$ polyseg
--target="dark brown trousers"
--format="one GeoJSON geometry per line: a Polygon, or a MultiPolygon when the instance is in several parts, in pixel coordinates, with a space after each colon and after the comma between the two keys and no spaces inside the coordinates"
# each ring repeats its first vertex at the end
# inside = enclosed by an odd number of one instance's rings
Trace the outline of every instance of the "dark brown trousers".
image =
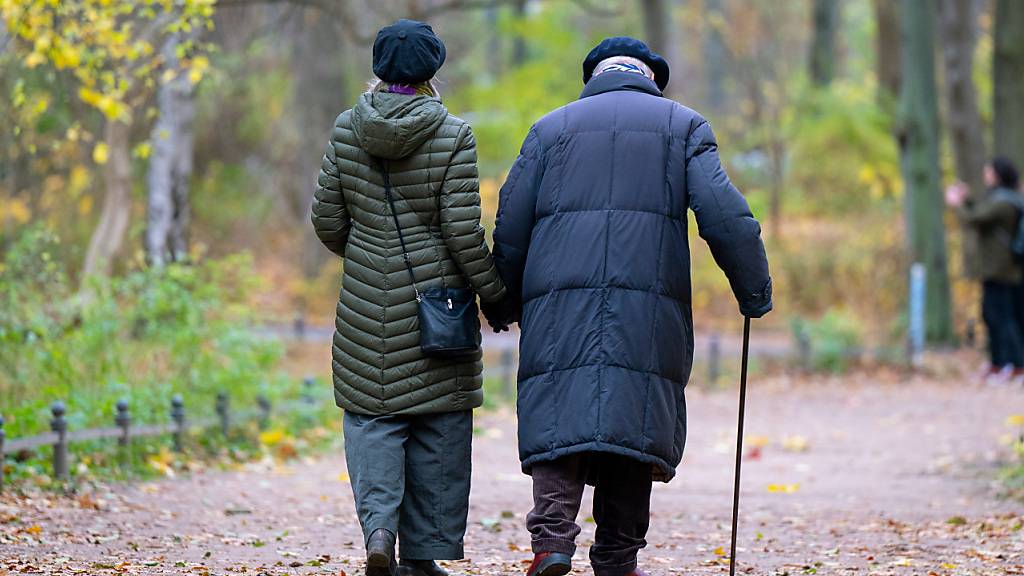
{"type": "Polygon", "coordinates": [[[595,544],[590,548],[590,558],[596,576],[625,576],[636,568],[638,551],[646,546],[645,536],[649,527],[651,490],[652,486],[651,465],[628,457],[614,454],[593,452],[571,455],[552,461],[537,463],[532,466],[534,508],[526,518],[534,552],[557,552],[573,555],[576,549],[575,540],[582,529],[575,523],[581,504],[585,483],[594,484],[593,515],[596,524],[595,544]]]}

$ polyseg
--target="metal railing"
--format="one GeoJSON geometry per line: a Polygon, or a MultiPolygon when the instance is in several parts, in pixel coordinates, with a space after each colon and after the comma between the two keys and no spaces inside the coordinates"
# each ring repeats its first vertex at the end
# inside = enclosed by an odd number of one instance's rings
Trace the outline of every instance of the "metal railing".
{"type": "MultiPolygon", "coordinates": [[[[5,420],[0,415],[0,492],[4,490],[5,478],[4,463],[6,454],[52,446],[52,465],[53,477],[64,482],[69,478],[69,444],[107,439],[116,439],[120,447],[127,448],[132,438],[152,437],[171,434],[174,452],[183,452],[185,435],[189,432],[217,427],[225,438],[229,435],[233,422],[247,422],[255,420],[261,430],[268,428],[273,407],[271,400],[263,395],[257,396],[255,409],[232,412],[229,396],[223,392],[217,394],[214,409],[216,417],[191,420],[186,418],[184,398],[177,393],[170,399],[168,423],[160,424],[134,425],[129,403],[125,398],[115,404],[114,427],[69,430],[66,414],[67,410],[64,402],[58,399],[50,405],[50,432],[22,438],[7,439],[4,428],[5,420]]],[[[312,377],[306,377],[303,381],[302,391],[298,400],[282,403],[286,408],[285,413],[297,411],[301,408],[308,409],[316,405],[313,389],[315,381],[312,377]]]]}

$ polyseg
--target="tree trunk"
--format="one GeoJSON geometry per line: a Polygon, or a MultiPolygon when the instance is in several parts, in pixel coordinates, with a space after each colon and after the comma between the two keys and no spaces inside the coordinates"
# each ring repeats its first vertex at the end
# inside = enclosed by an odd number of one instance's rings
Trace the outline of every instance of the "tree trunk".
{"type": "MultiPolygon", "coordinates": [[[[296,146],[283,185],[291,200],[289,206],[300,230],[301,241],[299,262],[304,278],[311,280],[318,276],[331,255],[321,244],[310,224],[312,197],[326,144],[331,134],[334,120],[345,97],[340,98],[336,91],[327,88],[345,85],[344,73],[347,67],[338,63],[348,54],[339,54],[341,58],[324,56],[322,47],[331,43],[336,33],[331,23],[318,15],[315,10],[306,10],[303,14],[302,26],[291,31],[291,66],[295,74],[294,92],[292,96],[295,119],[299,134],[316,134],[316,138],[300,138],[301,146],[296,146]]],[[[302,313],[305,303],[300,295],[296,304],[302,313]]]]}
{"type": "Polygon", "coordinates": [[[937,344],[950,343],[952,339],[951,300],[946,253],[942,195],[939,180],[939,127],[934,55],[935,48],[934,37],[935,18],[934,3],[924,0],[902,0],[903,74],[901,86],[898,133],[901,151],[901,160],[906,198],[906,226],[910,261],[923,263],[927,271],[926,280],[927,284],[925,305],[926,337],[929,343],[937,344]]]}
{"type": "Polygon", "coordinates": [[[87,251],[82,276],[83,283],[91,276],[110,274],[113,259],[122,247],[131,217],[131,166],[129,146],[129,125],[120,120],[108,120],[105,125],[104,141],[108,149],[108,157],[103,169],[106,190],[104,195],[100,219],[91,237],[87,251]]]}
{"type": "Polygon", "coordinates": [[[500,33],[499,18],[500,13],[497,3],[495,3],[485,9],[485,17],[488,35],[486,60],[487,64],[487,73],[495,83],[502,75],[503,70],[502,53],[502,37],[500,33]]]}
{"type": "Polygon", "coordinates": [[[706,0],[705,10],[709,24],[703,38],[702,49],[705,66],[706,90],[705,99],[711,111],[718,112],[728,109],[729,101],[729,94],[725,87],[725,80],[728,69],[728,54],[722,28],[726,25],[721,0],[706,0]]]}
{"type": "Polygon", "coordinates": [[[901,80],[900,31],[899,4],[893,0],[873,0],[873,4],[876,23],[876,71],[878,86],[878,101],[886,110],[891,110],[899,91],[901,80]]]}
{"type": "Polygon", "coordinates": [[[671,17],[667,0],[640,0],[641,4],[645,42],[652,51],[664,57],[668,56],[669,52],[671,17]]]}
{"type": "Polygon", "coordinates": [[[1018,169],[1024,169],[1024,35],[1024,3],[1019,0],[997,0],[995,16],[994,51],[993,65],[994,77],[994,143],[995,155],[1008,157],[1017,165],[1018,169]]]}
{"type": "MultiPolygon", "coordinates": [[[[520,33],[517,32],[513,38],[512,61],[512,67],[517,68],[525,64],[528,56],[528,49],[525,37],[520,33]]],[[[514,5],[514,10],[516,19],[521,20],[525,19],[527,15],[527,5],[529,0],[515,0],[514,5]]]]}
{"type": "MultiPolygon", "coordinates": [[[[671,66],[675,65],[676,71],[683,72],[683,63],[676,59],[675,48],[675,39],[676,35],[672,33],[673,28],[674,4],[673,0],[641,0],[643,19],[645,42],[651,50],[666,59],[671,66]]],[[[670,83],[665,93],[670,96],[679,94],[683,86],[682,82],[677,82],[674,86],[670,83]]],[[[680,73],[679,78],[686,75],[680,73]]]]}
{"type": "Polygon", "coordinates": [[[172,34],[166,39],[162,48],[163,70],[178,71],[173,79],[160,85],[157,95],[158,115],[151,134],[151,150],[147,182],[148,186],[147,225],[145,243],[147,257],[151,265],[161,267],[170,262],[184,260],[188,256],[189,190],[193,160],[193,121],[195,110],[193,85],[187,75],[180,71],[177,50],[181,40],[180,34],[172,34]]]}
{"type": "Polygon", "coordinates": [[[781,138],[775,137],[770,137],[769,150],[771,173],[770,206],[770,221],[769,230],[776,241],[781,237],[782,231],[781,221],[782,217],[782,200],[784,184],[784,173],[785,145],[781,138]]]}
{"type": "MultiPolygon", "coordinates": [[[[945,87],[948,109],[948,121],[957,177],[968,185],[973,196],[984,193],[983,171],[986,155],[981,121],[973,79],[973,59],[977,36],[976,0],[939,0],[939,22],[941,32],[945,87]]],[[[975,278],[980,273],[977,266],[978,238],[972,226],[962,226],[964,274],[969,278],[975,278]]]]}
{"type": "Polygon", "coordinates": [[[828,86],[835,77],[836,69],[836,40],[839,26],[840,14],[840,8],[838,0],[814,0],[813,11],[813,37],[811,45],[810,62],[810,76],[816,86],[828,86]]]}
{"type": "Polygon", "coordinates": [[[194,145],[195,91],[190,81],[186,80],[189,84],[187,93],[178,103],[179,133],[173,176],[173,190],[174,210],[170,235],[171,254],[175,262],[182,262],[188,260],[190,251],[190,233],[191,213],[190,190],[193,172],[194,158],[194,145]]]}

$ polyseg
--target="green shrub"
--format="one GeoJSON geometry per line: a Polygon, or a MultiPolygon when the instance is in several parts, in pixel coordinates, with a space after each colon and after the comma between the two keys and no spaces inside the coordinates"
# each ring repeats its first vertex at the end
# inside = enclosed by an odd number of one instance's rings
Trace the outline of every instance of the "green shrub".
{"type": "Polygon", "coordinates": [[[48,429],[49,405],[59,399],[66,402],[70,429],[112,425],[115,404],[120,397],[129,401],[135,423],[167,422],[171,395],[181,393],[192,418],[211,415],[217,392],[227,392],[234,404],[251,407],[260,391],[275,401],[284,388],[280,377],[272,372],[282,354],[282,344],[259,335],[253,328],[257,313],[247,302],[255,281],[248,256],[240,255],[188,265],[178,264],[161,269],[141,268],[116,278],[92,281],[86,291],[78,294],[54,258],[61,248],[58,238],[42,229],[31,229],[15,241],[0,262],[0,413],[7,419],[8,438],[38,433],[48,429]]]}
{"type": "Polygon", "coordinates": [[[858,319],[848,312],[832,309],[819,319],[812,321],[800,318],[795,319],[792,324],[793,333],[798,345],[806,347],[805,354],[807,362],[812,370],[843,373],[859,355],[862,342],[863,329],[858,319]]]}

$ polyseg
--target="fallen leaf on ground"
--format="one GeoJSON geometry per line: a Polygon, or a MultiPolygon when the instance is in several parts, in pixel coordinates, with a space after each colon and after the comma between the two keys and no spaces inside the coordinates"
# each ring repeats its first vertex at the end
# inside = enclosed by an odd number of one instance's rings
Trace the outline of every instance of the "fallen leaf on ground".
{"type": "Polygon", "coordinates": [[[782,445],[783,449],[792,452],[804,452],[808,450],[809,446],[808,440],[804,436],[795,435],[793,436],[788,436],[782,440],[782,445]]]}

